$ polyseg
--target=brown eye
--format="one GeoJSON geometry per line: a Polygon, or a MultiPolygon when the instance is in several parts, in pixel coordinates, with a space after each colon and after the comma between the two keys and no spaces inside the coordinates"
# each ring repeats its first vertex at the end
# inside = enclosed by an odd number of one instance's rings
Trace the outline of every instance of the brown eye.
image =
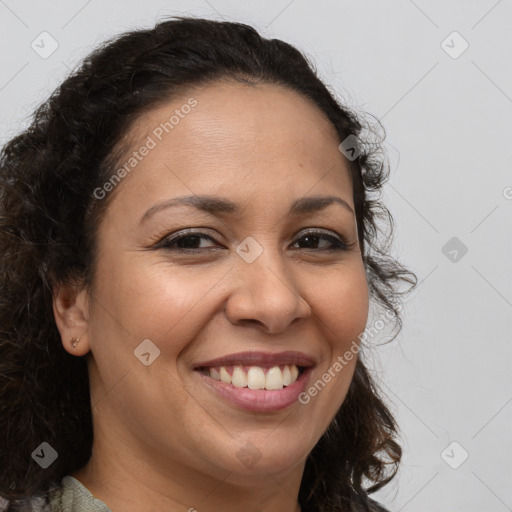
{"type": "MultiPolygon", "coordinates": [[[[203,232],[189,231],[182,232],[165,237],[156,247],[174,251],[195,252],[215,249],[219,249],[219,242],[212,237],[203,232]],[[217,245],[203,246],[201,247],[201,241],[210,241],[217,245]]],[[[299,249],[313,250],[318,251],[328,251],[347,250],[349,247],[342,237],[319,231],[310,231],[304,233],[297,241],[293,243],[293,246],[302,245],[299,249]],[[326,242],[328,243],[327,247],[321,247],[326,242]]]]}
{"type": "Polygon", "coordinates": [[[157,248],[162,248],[168,250],[187,251],[200,251],[218,248],[219,243],[213,237],[201,232],[187,230],[165,237],[157,246],[157,248]],[[206,241],[211,241],[218,245],[215,246],[199,246],[203,240],[206,241]]]}
{"type": "Polygon", "coordinates": [[[305,249],[315,249],[320,251],[324,251],[347,250],[348,246],[340,237],[322,232],[316,231],[311,231],[303,234],[294,244],[295,245],[302,243],[299,241],[304,241],[305,249]],[[327,247],[321,248],[317,247],[322,240],[327,241],[330,245],[327,247]]]}

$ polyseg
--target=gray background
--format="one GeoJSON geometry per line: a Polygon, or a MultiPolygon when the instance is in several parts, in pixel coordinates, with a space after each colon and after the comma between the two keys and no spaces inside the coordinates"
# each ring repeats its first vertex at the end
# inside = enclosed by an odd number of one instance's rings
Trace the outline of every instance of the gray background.
{"type": "MultiPolygon", "coordinates": [[[[28,117],[84,55],[104,39],[125,30],[151,25],[164,14],[191,14],[250,23],[267,36],[279,37],[299,47],[314,60],[323,79],[354,107],[375,114],[385,125],[393,174],[383,196],[396,220],[395,256],[417,273],[420,284],[406,302],[404,330],[394,342],[376,347],[369,356],[403,431],[403,463],[396,481],[375,496],[393,511],[500,512],[512,509],[512,443],[510,435],[512,415],[511,365],[512,289],[512,204],[511,141],[512,85],[510,24],[512,20],[512,2],[504,0],[456,1],[397,0],[385,2],[278,0],[252,2],[223,0],[119,2],[93,0],[73,1],[0,0],[0,145],[28,123],[28,117]],[[33,40],[43,52],[42,31],[57,41],[58,48],[46,59],[31,48],[33,40]],[[442,248],[455,236],[455,245],[442,248]],[[469,250],[462,256],[462,243],[469,250]]],[[[373,344],[382,344],[386,338],[380,335],[373,344]]],[[[45,38],[44,49],[50,49],[51,40],[45,38]]]]}

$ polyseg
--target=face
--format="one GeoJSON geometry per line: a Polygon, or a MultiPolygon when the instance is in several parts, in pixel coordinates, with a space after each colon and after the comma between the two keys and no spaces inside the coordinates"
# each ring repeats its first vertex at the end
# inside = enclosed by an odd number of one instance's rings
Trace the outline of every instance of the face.
{"type": "Polygon", "coordinates": [[[90,352],[89,364],[94,420],[99,436],[110,436],[112,445],[133,451],[139,460],[149,460],[164,471],[179,468],[219,476],[231,473],[241,479],[302,469],[306,458],[328,426],[346,396],[356,362],[356,356],[336,371],[332,369],[365,328],[368,311],[368,288],[358,240],[351,179],[333,126],[307,99],[287,89],[269,85],[249,86],[219,81],[143,114],[130,130],[131,149],[119,165],[131,169],[118,185],[99,227],[97,261],[93,286],[88,292],[86,345],[90,352]],[[297,400],[320,379],[325,382],[309,400],[297,400]],[[322,204],[306,199],[333,195],[340,200],[322,204]],[[170,130],[161,127],[178,110],[170,130]],[[216,201],[200,201],[203,195],[216,201]],[[175,200],[190,195],[193,200],[175,200]]]}

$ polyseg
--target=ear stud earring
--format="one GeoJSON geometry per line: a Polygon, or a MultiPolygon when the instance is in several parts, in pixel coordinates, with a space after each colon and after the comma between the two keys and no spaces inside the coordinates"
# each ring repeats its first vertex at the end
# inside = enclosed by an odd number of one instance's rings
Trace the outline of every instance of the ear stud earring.
{"type": "Polygon", "coordinates": [[[77,345],[80,339],[81,338],[72,338],[71,342],[74,349],[77,345]]]}

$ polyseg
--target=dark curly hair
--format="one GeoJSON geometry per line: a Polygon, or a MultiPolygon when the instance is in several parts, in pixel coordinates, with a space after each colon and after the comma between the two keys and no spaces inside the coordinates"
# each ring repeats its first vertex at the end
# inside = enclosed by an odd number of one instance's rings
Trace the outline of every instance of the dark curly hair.
{"type": "MultiPolygon", "coordinates": [[[[416,276],[388,254],[393,234],[393,217],[379,199],[380,190],[389,177],[389,163],[382,149],[382,137],[375,129],[376,123],[342,105],[320,80],[313,64],[297,49],[281,40],[262,38],[255,29],[245,24],[174,16],[156,23],[155,28],[126,32],[102,44],[87,57],[34,113],[30,127],[7,142],[0,153],[0,410],[0,495],[9,500],[13,511],[27,497],[45,493],[64,476],[84,467],[91,455],[93,431],[86,358],[71,356],[62,345],[52,309],[53,289],[58,283],[73,282],[87,288],[94,280],[97,227],[112,194],[99,202],[93,192],[110,178],[117,167],[123,138],[139,115],[191,87],[229,78],[250,84],[273,84],[293,90],[310,99],[331,122],[343,142],[350,134],[357,137],[359,157],[349,160],[360,245],[371,297],[390,314],[398,333],[402,327],[401,298],[418,284],[416,276]],[[41,469],[30,454],[44,440],[60,454],[48,469],[41,469]],[[410,285],[408,290],[400,290],[399,283],[410,285]]],[[[359,356],[349,391],[335,418],[308,457],[298,497],[303,512],[382,510],[368,495],[386,485],[397,473],[402,453],[395,420],[381,397],[382,393],[359,356]]]]}

